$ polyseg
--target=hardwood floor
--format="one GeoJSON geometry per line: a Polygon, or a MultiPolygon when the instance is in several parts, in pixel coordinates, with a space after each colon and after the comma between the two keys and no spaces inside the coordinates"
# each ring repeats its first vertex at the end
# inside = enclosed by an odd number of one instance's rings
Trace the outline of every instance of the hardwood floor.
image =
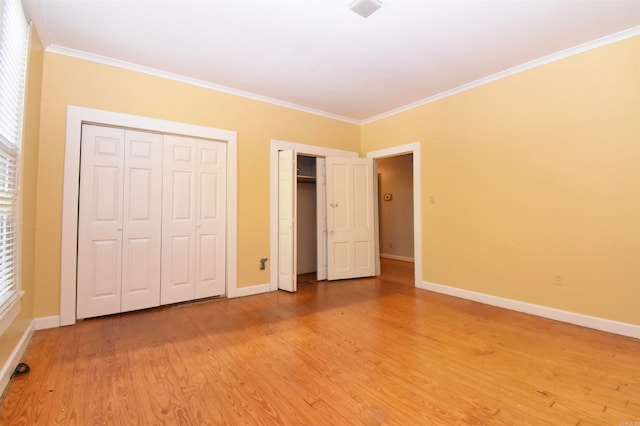
{"type": "Polygon", "coordinates": [[[31,367],[31,373],[13,378],[0,404],[0,425],[108,424],[119,425],[291,424],[314,425],[366,424],[423,425],[481,424],[500,425],[531,424],[640,426],[640,340],[613,335],[416,289],[410,285],[412,264],[383,260],[383,278],[317,283],[312,279],[300,284],[298,293],[276,292],[232,300],[211,300],[82,321],[73,326],[36,332],[24,359],[31,367]]]}

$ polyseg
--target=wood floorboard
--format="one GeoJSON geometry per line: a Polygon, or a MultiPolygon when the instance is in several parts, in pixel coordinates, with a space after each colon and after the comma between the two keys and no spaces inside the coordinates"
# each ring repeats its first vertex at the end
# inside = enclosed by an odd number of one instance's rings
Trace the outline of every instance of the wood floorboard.
{"type": "Polygon", "coordinates": [[[543,425],[640,425],[640,340],[618,336],[413,288],[412,264],[382,258],[382,277],[321,283],[308,274],[299,279],[298,293],[275,292],[231,300],[215,299],[93,319],[67,327],[36,332],[23,359],[31,366],[31,373],[13,378],[0,403],[0,425],[351,425],[543,425]]]}

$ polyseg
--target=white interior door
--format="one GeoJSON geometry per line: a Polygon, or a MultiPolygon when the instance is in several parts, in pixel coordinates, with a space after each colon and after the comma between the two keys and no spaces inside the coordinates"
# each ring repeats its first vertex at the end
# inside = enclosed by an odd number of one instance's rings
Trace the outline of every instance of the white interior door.
{"type": "Polygon", "coordinates": [[[375,253],[374,204],[375,196],[373,188],[373,164],[372,159],[360,158],[336,158],[326,157],[326,164],[327,242],[327,274],[329,280],[363,277],[375,275],[375,253]]]}
{"type": "Polygon", "coordinates": [[[153,307],[160,305],[161,218],[162,182],[162,135],[154,133],[126,130],[125,135],[124,164],[122,254],[122,275],[121,312],[153,307]]]}
{"type": "Polygon", "coordinates": [[[123,181],[125,131],[121,129],[91,125],[82,125],[82,131],[78,231],[77,307],[77,319],[117,313],[121,310],[122,228],[123,181]]]}
{"type": "Polygon", "coordinates": [[[165,134],[163,148],[164,153],[163,180],[162,236],[161,297],[161,304],[175,303],[195,299],[195,290],[196,240],[195,234],[196,224],[196,160],[197,154],[196,139],[165,134]]]}
{"type": "Polygon", "coordinates": [[[278,195],[278,289],[294,292],[297,290],[296,260],[296,229],[295,225],[296,207],[296,153],[292,150],[283,150],[278,153],[279,157],[278,166],[278,185],[279,190],[278,195]]]}
{"type": "Polygon", "coordinates": [[[226,144],[221,142],[197,140],[196,220],[196,259],[195,298],[201,298],[221,295],[225,293],[226,271],[226,252],[225,248],[226,234],[226,144]]]}

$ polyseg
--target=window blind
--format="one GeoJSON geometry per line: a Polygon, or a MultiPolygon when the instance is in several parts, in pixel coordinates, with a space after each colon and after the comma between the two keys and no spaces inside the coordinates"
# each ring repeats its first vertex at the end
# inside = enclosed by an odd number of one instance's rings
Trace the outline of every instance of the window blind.
{"type": "Polygon", "coordinates": [[[17,237],[16,233],[18,214],[18,167],[21,148],[26,69],[29,35],[29,27],[19,0],[1,0],[0,5],[0,201],[0,313],[2,313],[17,294],[18,288],[17,275],[17,237]]]}

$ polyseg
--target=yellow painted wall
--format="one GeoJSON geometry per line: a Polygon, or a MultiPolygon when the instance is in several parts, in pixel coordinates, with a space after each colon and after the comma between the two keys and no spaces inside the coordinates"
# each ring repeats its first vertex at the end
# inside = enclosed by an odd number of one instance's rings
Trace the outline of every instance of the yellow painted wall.
{"type": "Polygon", "coordinates": [[[23,168],[21,190],[22,203],[21,228],[21,286],[25,293],[21,299],[21,312],[7,330],[0,337],[0,366],[4,365],[16,345],[33,320],[34,316],[33,302],[34,292],[34,247],[35,229],[37,161],[40,113],[41,86],[44,51],[36,33],[32,29],[31,42],[28,63],[27,85],[25,107],[25,124],[23,136],[23,168]]]}
{"type": "Polygon", "coordinates": [[[240,287],[269,283],[268,271],[258,271],[258,259],[269,256],[269,140],[273,138],[314,145],[366,152],[416,141],[422,141],[423,279],[427,281],[640,325],[640,96],[640,37],[636,37],[551,63],[364,126],[354,125],[169,80],[52,53],[45,53],[39,151],[36,158],[38,191],[33,275],[35,282],[35,317],[59,314],[60,230],[66,110],[69,104],[238,131],[239,191],[238,243],[238,283],[240,287]],[[554,285],[555,275],[561,275],[561,286],[554,285]],[[425,202],[431,194],[436,198],[434,205],[425,202]]]}
{"type": "Polygon", "coordinates": [[[359,151],[359,126],[294,110],[131,71],[47,52],[44,58],[43,94],[38,182],[38,196],[35,279],[36,285],[35,316],[39,317],[59,314],[61,217],[63,174],[67,105],[74,105],[237,131],[238,141],[238,287],[269,283],[269,270],[259,271],[259,258],[269,257],[269,145],[272,138],[300,143],[359,151]]]}
{"type": "Polygon", "coordinates": [[[633,324],[640,324],[640,37],[635,37],[551,63],[473,89],[363,126],[361,143],[363,153],[416,141],[421,141],[423,280],[436,283],[633,324]],[[560,287],[554,284],[556,274],[560,276],[560,287]],[[435,204],[427,203],[430,195],[434,196],[435,204]]]}

